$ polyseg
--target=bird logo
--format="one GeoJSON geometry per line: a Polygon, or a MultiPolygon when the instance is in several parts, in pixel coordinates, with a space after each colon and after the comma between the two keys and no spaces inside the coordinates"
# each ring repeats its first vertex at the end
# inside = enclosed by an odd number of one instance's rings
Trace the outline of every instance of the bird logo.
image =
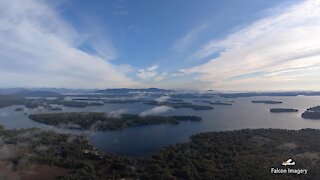
{"type": "Polygon", "coordinates": [[[295,164],[295,163],[292,159],[288,159],[288,160],[283,162],[282,165],[285,166],[294,166],[295,164]]]}

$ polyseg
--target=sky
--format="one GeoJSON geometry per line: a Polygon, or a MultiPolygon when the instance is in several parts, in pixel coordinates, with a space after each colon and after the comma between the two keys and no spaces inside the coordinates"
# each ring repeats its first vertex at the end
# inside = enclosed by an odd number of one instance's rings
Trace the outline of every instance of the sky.
{"type": "Polygon", "coordinates": [[[188,89],[232,91],[271,91],[304,90],[320,90],[320,0],[314,0],[210,0],[90,0],[23,0],[0,0],[0,87],[44,87],[93,89],[98,88],[140,88],[155,87],[171,89],[188,89]]]}

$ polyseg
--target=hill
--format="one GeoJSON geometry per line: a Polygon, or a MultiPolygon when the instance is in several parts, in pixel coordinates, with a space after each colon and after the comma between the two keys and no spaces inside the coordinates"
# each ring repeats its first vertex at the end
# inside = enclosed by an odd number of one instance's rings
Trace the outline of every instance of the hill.
{"type": "Polygon", "coordinates": [[[163,89],[155,88],[139,89],[120,88],[116,88],[118,89],[111,89],[99,90],[95,92],[97,93],[114,94],[118,94],[135,93],[143,92],[150,93],[158,93],[175,92],[172,90],[163,89]]]}

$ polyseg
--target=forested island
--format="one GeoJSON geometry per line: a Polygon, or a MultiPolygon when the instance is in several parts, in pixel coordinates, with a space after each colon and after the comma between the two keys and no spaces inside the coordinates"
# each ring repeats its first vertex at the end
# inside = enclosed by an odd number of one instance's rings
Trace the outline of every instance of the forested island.
{"type": "Polygon", "coordinates": [[[209,102],[209,104],[214,105],[232,105],[232,103],[226,102],[216,101],[214,102],[209,102]]]}
{"type": "Polygon", "coordinates": [[[46,124],[64,128],[71,129],[97,130],[105,131],[110,130],[119,130],[130,127],[159,124],[177,124],[181,121],[200,121],[202,118],[195,116],[141,116],[133,114],[122,114],[115,117],[104,113],[90,112],[74,112],[70,113],[53,113],[37,114],[33,114],[29,115],[29,118],[35,121],[46,124]]]}
{"type": "Polygon", "coordinates": [[[135,158],[106,154],[94,148],[85,137],[63,134],[58,134],[52,131],[45,131],[37,129],[7,130],[0,128],[0,133],[3,140],[1,144],[1,152],[6,151],[11,152],[0,159],[0,165],[7,167],[0,170],[1,177],[8,179],[17,179],[28,176],[33,179],[122,179],[196,179],[292,179],[298,176],[302,179],[320,179],[320,173],[318,169],[320,165],[319,157],[320,153],[320,130],[307,129],[299,130],[261,129],[251,130],[247,129],[234,131],[202,133],[192,136],[190,142],[169,146],[151,155],[145,157],[135,158]],[[291,157],[296,163],[295,168],[308,168],[308,174],[287,174],[275,175],[270,173],[270,168],[283,168],[281,163],[291,157]]]}
{"type": "Polygon", "coordinates": [[[293,112],[298,112],[299,110],[298,109],[286,108],[271,108],[270,111],[272,113],[278,113],[293,112]]]}
{"type": "Polygon", "coordinates": [[[250,102],[255,103],[270,104],[282,104],[282,102],[280,101],[266,100],[254,100],[250,102]]]}
{"type": "Polygon", "coordinates": [[[303,114],[302,112],[302,117],[306,119],[311,119],[320,120],[320,106],[315,106],[317,107],[308,108],[303,114]]]}
{"type": "Polygon", "coordinates": [[[16,112],[20,112],[24,110],[23,108],[16,108],[15,110],[16,112]]]}

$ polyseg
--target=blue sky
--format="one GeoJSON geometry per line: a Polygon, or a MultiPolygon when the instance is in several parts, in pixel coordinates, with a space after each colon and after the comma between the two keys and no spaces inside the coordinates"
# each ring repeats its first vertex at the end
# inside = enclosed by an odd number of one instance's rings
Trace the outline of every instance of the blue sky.
{"type": "Polygon", "coordinates": [[[0,82],[3,87],[51,87],[84,88],[141,87],[154,86],[164,88],[187,89],[248,90],[320,90],[320,80],[314,77],[320,76],[320,41],[317,35],[320,31],[320,4],[315,0],[306,1],[298,0],[241,0],[205,0],[195,1],[175,0],[116,0],[112,1],[96,0],[60,0],[56,1],[40,0],[26,0],[23,4],[17,1],[0,0],[0,41],[0,82]]]}
{"type": "MultiPolygon", "coordinates": [[[[116,64],[129,64],[138,68],[143,68],[157,64],[169,65],[162,68],[167,69],[171,65],[171,60],[180,61],[174,66],[169,68],[175,70],[178,68],[190,66],[201,62],[189,61],[184,61],[191,54],[190,50],[196,48],[209,39],[220,39],[241,26],[248,24],[262,17],[268,13],[265,11],[279,4],[278,0],[263,1],[249,0],[242,1],[232,0],[223,1],[217,0],[186,1],[182,0],[173,1],[169,0],[157,0],[149,1],[143,0],[131,1],[121,0],[109,1],[99,0],[93,1],[82,0],[63,3],[56,7],[56,10],[63,9],[62,16],[79,31],[87,32],[88,30],[99,31],[96,35],[103,39],[112,45],[115,50],[114,57],[116,64]],[[191,31],[197,31],[192,39],[182,47],[175,47],[179,40],[183,39],[191,31]],[[87,26],[96,26],[91,28],[87,26]]],[[[80,48],[89,53],[95,53],[85,41],[80,48]]],[[[286,1],[281,2],[283,5],[286,1]]]]}

